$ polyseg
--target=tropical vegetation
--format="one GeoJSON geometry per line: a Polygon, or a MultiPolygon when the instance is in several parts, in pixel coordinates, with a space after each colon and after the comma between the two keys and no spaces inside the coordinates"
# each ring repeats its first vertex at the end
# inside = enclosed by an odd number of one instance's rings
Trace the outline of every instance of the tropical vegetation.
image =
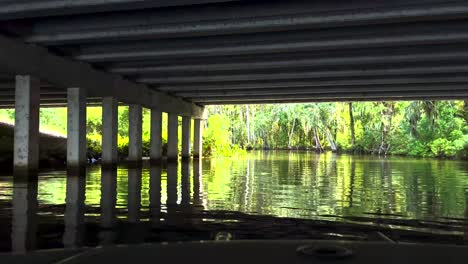
{"type": "MultiPolygon", "coordinates": [[[[446,158],[460,158],[464,159],[468,157],[468,101],[413,101],[391,102],[355,102],[249,105],[207,106],[208,119],[205,125],[203,137],[204,156],[229,156],[241,154],[250,149],[300,149],[321,152],[328,151],[383,155],[403,155],[446,158]]],[[[100,107],[88,107],[87,115],[88,145],[90,151],[99,156],[101,143],[102,123],[101,119],[102,111],[100,107]]],[[[66,135],[66,108],[42,108],[41,113],[41,130],[66,135]]],[[[128,107],[122,106],[119,109],[119,131],[118,142],[120,155],[126,155],[128,147],[128,107]]],[[[148,109],[144,109],[143,120],[143,134],[144,154],[149,154],[150,128],[150,114],[148,109]]],[[[0,121],[14,122],[14,110],[0,110],[0,121]]],[[[167,116],[163,114],[163,138],[164,152],[167,140],[167,116]]]]}

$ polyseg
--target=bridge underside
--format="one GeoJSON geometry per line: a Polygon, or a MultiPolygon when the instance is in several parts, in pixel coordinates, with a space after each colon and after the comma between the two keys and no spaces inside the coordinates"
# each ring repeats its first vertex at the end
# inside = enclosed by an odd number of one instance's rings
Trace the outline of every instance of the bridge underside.
{"type": "Polygon", "coordinates": [[[168,1],[126,0],[106,1],[6,0],[0,4],[0,88],[0,107],[14,107],[15,74],[33,74],[41,79],[41,105],[46,106],[66,106],[66,88],[74,86],[87,88],[88,104],[101,104],[101,97],[112,95],[123,103],[136,103],[169,111],[186,107],[181,112],[193,114],[198,105],[218,104],[304,102],[365,100],[448,99],[464,98],[467,94],[468,73],[468,2],[462,1],[413,0],[377,1],[360,0],[356,1],[268,1],[186,0],[168,1]]]}
{"type": "Polygon", "coordinates": [[[86,105],[103,105],[103,162],[113,164],[117,155],[117,107],[120,102],[129,105],[129,161],[141,161],[141,107],[151,108],[151,159],[161,159],[161,112],[168,112],[168,158],[176,160],[178,156],[178,119],[182,115],[182,157],[189,158],[191,153],[190,143],[193,117],[194,121],[194,157],[201,154],[203,106],[213,104],[279,103],[294,102],[465,99],[468,94],[468,2],[433,0],[353,1],[259,0],[255,1],[207,0],[3,0],[0,4],[0,108],[16,108],[15,148],[15,167],[37,167],[37,158],[39,107],[68,106],[68,164],[82,164],[86,158],[86,105]]]}

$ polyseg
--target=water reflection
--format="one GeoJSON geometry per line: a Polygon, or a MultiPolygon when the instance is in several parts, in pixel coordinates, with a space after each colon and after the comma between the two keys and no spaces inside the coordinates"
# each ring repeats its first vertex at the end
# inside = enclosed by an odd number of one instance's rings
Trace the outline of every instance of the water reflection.
{"type": "Polygon", "coordinates": [[[66,206],[64,218],[65,226],[63,241],[64,246],[68,248],[74,248],[83,246],[85,214],[85,201],[86,179],[86,169],[81,169],[79,170],[69,170],[67,174],[66,187],[66,206]]]}
{"type": "Polygon", "coordinates": [[[22,253],[36,249],[37,222],[38,202],[37,196],[38,192],[38,187],[37,174],[17,173],[14,177],[12,212],[12,226],[11,239],[12,243],[11,248],[13,253],[22,253]]]}
{"type": "Polygon", "coordinates": [[[178,164],[169,164],[167,167],[167,180],[166,191],[167,195],[166,206],[167,211],[166,214],[166,222],[171,223],[175,223],[177,219],[177,215],[178,205],[177,203],[178,199],[178,164]]]}
{"type": "Polygon", "coordinates": [[[101,217],[101,233],[100,231],[101,244],[106,245],[112,244],[116,239],[116,231],[115,229],[117,224],[116,213],[117,186],[117,168],[103,168],[101,171],[101,197],[100,201],[101,217]]]}
{"type": "Polygon", "coordinates": [[[185,207],[189,205],[190,203],[190,193],[191,195],[190,188],[190,173],[189,162],[182,161],[181,172],[181,205],[185,207]]]}
{"type": "Polygon", "coordinates": [[[203,189],[203,187],[201,183],[202,169],[202,161],[199,159],[197,159],[193,161],[193,203],[194,207],[200,208],[203,209],[203,202],[201,194],[203,189]]]}
{"type": "Polygon", "coordinates": [[[159,166],[150,166],[150,186],[149,190],[150,204],[150,221],[153,228],[159,227],[161,218],[162,217],[161,210],[161,180],[162,168],[159,166]]]}
{"type": "MultiPolygon", "coordinates": [[[[206,224],[206,215],[223,211],[233,211],[255,214],[312,219],[321,219],[332,216],[335,221],[365,221],[369,218],[420,219],[442,223],[468,218],[468,164],[464,162],[395,158],[382,159],[378,158],[330,154],[317,155],[309,153],[285,152],[257,152],[241,159],[209,159],[158,166],[105,168],[91,167],[86,171],[46,172],[39,175],[15,175],[10,182],[2,179],[2,195],[0,199],[0,209],[9,212],[9,203],[12,198],[11,216],[0,212],[0,220],[11,222],[11,251],[22,253],[39,247],[47,248],[52,237],[61,237],[52,244],[72,248],[88,245],[108,245],[118,243],[138,243],[153,239],[168,239],[161,230],[169,226],[177,230],[206,224]],[[52,234],[44,235],[36,231],[41,230],[47,233],[50,229],[52,234]]],[[[467,228],[461,229],[459,236],[468,241],[467,228]]],[[[9,238],[0,233],[0,239],[10,244],[9,238]]]]}
{"type": "Polygon", "coordinates": [[[142,168],[129,168],[128,171],[128,221],[134,224],[139,222],[140,220],[141,194],[142,182],[142,168]]]}

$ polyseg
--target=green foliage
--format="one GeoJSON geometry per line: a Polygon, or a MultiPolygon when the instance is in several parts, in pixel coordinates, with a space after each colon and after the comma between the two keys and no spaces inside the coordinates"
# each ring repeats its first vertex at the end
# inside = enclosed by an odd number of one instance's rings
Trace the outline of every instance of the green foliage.
{"type": "MultiPolygon", "coordinates": [[[[218,143],[215,138],[219,137],[225,146],[232,146],[237,145],[243,148],[252,147],[256,149],[272,148],[277,149],[292,148],[341,151],[362,153],[406,155],[425,157],[454,158],[466,158],[468,154],[468,112],[467,101],[415,101],[411,102],[359,102],[353,103],[351,108],[345,103],[292,104],[276,105],[251,105],[247,108],[241,105],[235,106],[208,106],[210,116],[216,115],[216,118],[208,120],[208,127],[212,130],[205,139],[205,151],[210,154],[218,143]],[[351,127],[351,113],[355,127],[351,127]],[[355,141],[351,139],[353,129],[355,141]],[[215,130],[224,130],[225,132],[215,132],[215,130]]],[[[223,153],[222,146],[218,152],[223,153]]]]}
{"type": "Polygon", "coordinates": [[[240,149],[238,145],[232,145],[231,142],[230,120],[225,116],[220,114],[212,114],[208,119],[208,125],[204,131],[203,136],[203,156],[229,156],[238,155],[244,153],[244,151],[240,149]]]}
{"type": "MultiPolygon", "coordinates": [[[[413,101],[411,102],[372,102],[299,104],[265,105],[235,105],[207,107],[209,117],[206,123],[203,135],[203,156],[230,156],[243,155],[246,149],[307,149],[319,151],[330,150],[338,152],[369,153],[384,155],[390,154],[445,158],[468,158],[468,101],[413,101]]],[[[65,108],[43,108],[40,112],[40,129],[44,131],[66,136],[67,112],[65,108]]],[[[93,156],[101,153],[102,111],[101,107],[88,107],[87,114],[88,149],[93,156]]],[[[128,106],[119,106],[118,152],[123,158],[128,152],[128,106]]],[[[143,154],[148,156],[150,145],[150,110],[143,109],[143,154]]],[[[14,110],[0,110],[0,120],[12,123],[14,119],[14,110]]],[[[166,153],[167,131],[167,115],[163,114],[163,153],[166,153]]],[[[179,129],[179,143],[181,134],[179,129]]]]}

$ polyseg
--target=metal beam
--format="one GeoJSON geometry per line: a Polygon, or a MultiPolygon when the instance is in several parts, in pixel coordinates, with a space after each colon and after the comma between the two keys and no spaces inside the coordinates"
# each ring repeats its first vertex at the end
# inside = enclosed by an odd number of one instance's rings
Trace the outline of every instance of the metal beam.
{"type": "Polygon", "coordinates": [[[215,56],[186,58],[184,57],[172,59],[151,59],[104,63],[99,63],[100,67],[109,71],[115,69],[131,69],[128,74],[135,74],[140,69],[150,72],[154,70],[161,71],[175,72],[179,70],[187,71],[193,69],[197,71],[222,70],[235,70],[238,65],[245,64],[244,68],[250,66],[254,67],[266,66],[264,67],[277,66],[272,64],[276,64],[290,61],[299,63],[300,65],[307,66],[310,60],[310,67],[322,66],[353,65],[354,61],[363,65],[370,64],[387,64],[387,59],[392,63],[413,63],[429,61],[433,61],[438,59],[442,62],[459,62],[463,60],[454,57],[458,55],[463,58],[468,52],[466,45],[450,43],[449,44],[406,46],[402,46],[349,50],[331,50],[326,52],[326,54],[322,51],[274,53],[264,54],[233,55],[223,56],[215,56]],[[432,59],[431,55],[436,58],[432,59]]]}
{"type": "Polygon", "coordinates": [[[203,111],[201,107],[174,97],[153,90],[144,85],[131,82],[116,75],[107,73],[97,70],[86,64],[77,62],[51,54],[45,49],[35,46],[23,44],[22,42],[5,37],[0,36],[0,66],[5,68],[9,72],[17,74],[28,74],[44,80],[57,87],[81,87],[87,90],[90,97],[101,97],[112,96],[120,101],[131,104],[139,104],[145,107],[160,109],[161,111],[177,113],[181,115],[196,116],[201,116],[203,111]]]}
{"type": "MultiPolygon", "coordinates": [[[[66,93],[60,90],[41,90],[40,93],[41,96],[46,96],[50,95],[54,96],[63,95],[63,97],[66,97],[66,93]]],[[[13,99],[15,92],[14,90],[8,90],[0,89],[0,97],[11,96],[13,99]]]]}
{"type": "Polygon", "coordinates": [[[198,0],[194,1],[186,0],[160,0],[156,1],[146,0],[64,0],[45,0],[41,1],[31,0],[22,1],[12,0],[7,0],[1,2],[0,9],[0,20],[8,20],[26,18],[62,15],[79,14],[103,12],[141,9],[150,8],[173,6],[192,4],[214,3],[221,2],[228,2],[233,0],[198,0]]]}
{"type": "Polygon", "coordinates": [[[248,60],[244,62],[222,62],[206,64],[178,64],[134,67],[111,67],[107,70],[114,73],[126,75],[133,74],[159,73],[215,72],[220,71],[232,71],[248,69],[250,71],[257,70],[280,69],[286,69],[306,67],[344,66],[357,65],[364,65],[383,64],[388,65],[394,63],[413,63],[417,62],[422,63],[435,62],[439,63],[447,61],[454,62],[465,62],[468,58],[468,51],[443,51],[439,53],[411,54],[396,55],[388,54],[383,54],[379,56],[365,55],[357,57],[353,56],[343,57],[332,57],[310,58],[304,57],[270,61],[248,60]]]}
{"type": "Polygon", "coordinates": [[[324,31],[311,30],[239,35],[231,35],[220,37],[193,38],[155,41],[125,42],[121,44],[89,45],[80,47],[80,52],[75,55],[75,59],[91,62],[115,62],[133,60],[138,60],[212,57],[217,56],[230,56],[268,54],[299,52],[324,51],[397,47],[417,45],[436,45],[450,43],[462,44],[468,42],[468,35],[465,31],[468,23],[464,22],[448,22],[433,24],[429,23],[416,25],[367,27],[336,29],[324,31]]]}
{"type": "Polygon", "coordinates": [[[306,79],[316,78],[339,77],[359,77],[382,76],[415,75],[421,75],[425,74],[429,76],[432,74],[445,74],[464,73],[468,72],[468,65],[458,65],[456,66],[443,66],[421,67],[404,67],[377,69],[360,69],[350,70],[306,71],[284,72],[260,73],[229,74],[223,75],[210,74],[202,75],[188,76],[146,77],[138,78],[136,82],[151,84],[166,83],[164,84],[177,83],[210,82],[241,81],[268,80],[306,79]]]}
{"type": "MultiPolygon", "coordinates": [[[[47,31],[63,31],[65,27],[74,30],[81,30],[94,27],[122,27],[142,24],[142,19],[148,24],[166,24],[188,22],[196,22],[204,20],[208,18],[213,20],[226,19],[234,20],[252,17],[260,18],[281,15],[303,14],[306,11],[314,11],[315,16],[320,16],[326,13],[338,12],[347,13],[351,10],[374,10],[406,8],[409,10],[416,8],[421,9],[425,9],[438,7],[441,8],[448,6],[447,2],[442,4],[440,0],[410,0],[376,1],[360,0],[348,1],[345,6],[340,0],[316,1],[293,0],[283,1],[232,1],[228,3],[222,3],[206,5],[196,5],[193,3],[200,2],[196,1],[190,1],[190,5],[179,6],[176,8],[149,8],[137,10],[138,5],[133,4],[133,10],[128,10],[125,12],[113,12],[89,14],[81,16],[75,16],[49,17],[45,20],[34,21],[36,25],[41,25],[36,30],[42,32],[39,28],[43,28],[47,31]]],[[[452,1],[449,3],[453,5],[458,3],[462,6],[465,2],[462,0],[452,1]]],[[[456,14],[451,13],[451,17],[457,18],[456,14]]],[[[156,5],[165,1],[157,1],[156,5]]],[[[172,4],[178,1],[171,1],[172,4]]],[[[433,14],[435,18],[437,14],[433,14]]]]}
{"type": "Polygon", "coordinates": [[[425,100],[429,98],[439,98],[462,99],[466,98],[468,95],[468,90],[462,91],[454,91],[449,93],[437,91],[428,91],[424,92],[420,91],[413,92],[409,91],[405,93],[385,92],[377,92],[367,93],[363,92],[353,93],[354,92],[335,94],[325,94],[319,95],[315,94],[271,95],[249,96],[216,97],[194,99],[194,101],[206,104],[220,103],[224,102],[224,103],[244,101],[247,103],[251,101],[267,103],[284,100],[295,101],[308,101],[312,102],[317,101],[333,101],[366,99],[366,98],[374,100],[390,100],[412,98],[420,98],[417,100],[425,100]]]}
{"type": "MultiPolygon", "coordinates": [[[[69,25],[61,31],[47,31],[47,27],[36,26],[35,30],[41,32],[26,37],[26,42],[38,43],[48,45],[74,44],[97,41],[124,40],[132,40],[148,38],[155,39],[181,37],[186,37],[251,33],[256,32],[266,32],[316,28],[347,27],[359,25],[386,24],[431,20],[435,21],[451,17],[452,19],[465,17],[468,12],[468,5],[464,3],[450,3],[442,5],[428,5],[370,9],[343,11],[339,10],[334,12],[322,14],[315,12],[293,14],[278,16],[273,15],[264,17],[253,16],[249,18],[206,20],[210,16],[200,17],[200,21],[191,21],[178,23],[158,22],[154,24],[148,21],[147,16],[139,19],[139,23],[134,22],[130,25],[124,20],[118,20],[119,16],[114,20],[114,24],[104,28],[101,24],[88,24],[88,28],[81,27],[78,31],[69,25]]],[[[220,11],[229,14],[229,9],[220,11]]]]}
{"type": "Polygon", "coordinates": [[[222,90],[267,89],[271,89],[289,87],[287,88],[314,87],[345,86],[366,85],[374,85],[425,84],[445,84],[449,85],[467,83],[468,77],[465,73],[458,75],[420,75],[406,76],[402,75],[398,76],[381,76],[369,78],[331,78],[327,79],[323,78],[311,79],[260,81],[234,82],[195,83],[181,84],[172,84],[156,86],[155,88],[162,91],[174,93],[181,92],[193,92],[216,91],[222,90]]]}
{"type": "MultiPolygon", "coordinates": [[[[14,90],[15,88],[15,84],[11,82],[1,82],[0,85],[0,90],[14,90]]],[[[43,83],[41,83],[41,91],[44,91],[42,90],[46,89],[53,90],[48,88],[54,88],[51,85],[43,83]]],[[[55,89],[59,91],[61,90],[59,89],[55,89]]]]}
{"type": "Polygon", "coordinates": [[[253,100],[245,101],[247,100],[227,101],[211,101],[204,104],[207,105],[234,105],[257,104],[282,104],[305,103],[319,103],[342,102],[363,102],[400,101],[410,101],[433,100],[437,101],[442,100],[446,101],[449,100],[462,100],[461,98],[454,96],[432,96],[423,98],[419,97],[391,97],[384,99],[377,97],[370,97],[358,98],[360,97],[352,98],[346,98],[324,99],[310,98],[302,99],[278,99],[270,100],[267,102],[263,100],[253,100]]]}
{"type": "Polygon", "coordinates": [[[360,86],[341,86],[319,87],[313,87],[291,88],[287,87],[270,89],[264,89],[258,90],[254,89],[234,90],[205,91],[191,92],[183,92],[175,93],[175,95],[187,98],[195,101],[199,98],[204,99],[214,97],[218,98],[223,97],[229,98],[230,97],[246,96],[247,97],[251,96],[272,95],[288,95],[311,94],[329,94],[353,92],[355,93],[360,92],[370,93],[377,92],[375,93],[384,92],[398,92],[402,93],[419,91],[423,92],[434,91],[444,92],[451,91],[458,91],[463,90],[468,91],[468,83],[461,83],[459,84],[440,84],[432,85],[428,84],[398,85],[360,86]]]}

